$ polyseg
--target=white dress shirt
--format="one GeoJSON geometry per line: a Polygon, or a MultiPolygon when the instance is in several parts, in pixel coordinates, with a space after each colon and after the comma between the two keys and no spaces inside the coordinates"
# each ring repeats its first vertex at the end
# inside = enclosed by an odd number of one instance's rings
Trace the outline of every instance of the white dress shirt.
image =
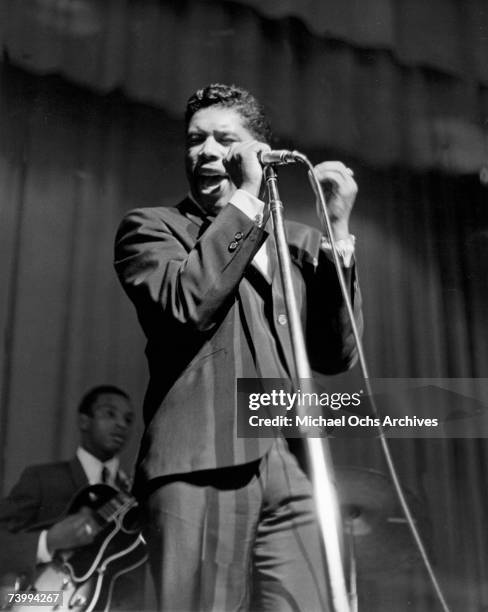
{"type": "Polygon", "coordinates": [[[76,452],[76,455],[80,462],[84,470],[90,485],[97,484],[102,482],[102,472],[105,466],[109,472],[109,478],[106,484],[113,486],[115,486],[115,484],[120,462],[118,457],[114,457],[110,460],[106,462],[102,462],[83,448],[79,447],[76,452]]]}
{"type": "MultiPolygon", "coordinates": [[[[262,223],[265,203],[244,190],[238,189],[231,198],[230,203],[240,210],[259,225],[262,223]]],[[[355,248],[355,237],[351,235],[348,237],[336,242],[336,247],[339,255],[345,268],[351,267],[355,248]]],[[[252,264],[256,266],[269,283],[271,282],[270,265],[266,241],[260,248],[253,259],[252,264]]],[[[328,240],[323,237],[321,247],[331,261],[333,261],[332,248],[328,240]]]]}

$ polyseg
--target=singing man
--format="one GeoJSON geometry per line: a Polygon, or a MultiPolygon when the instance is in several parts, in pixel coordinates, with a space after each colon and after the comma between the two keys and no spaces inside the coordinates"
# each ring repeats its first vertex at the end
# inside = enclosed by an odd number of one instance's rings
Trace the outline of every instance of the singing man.
{"type": "MultiPolygon", "coordinates": [[[[232,85],[212,84],[192,94],[186,108],[186,171],[190,191],[175,207],[140,208],[129,213],[121,223],[116,239],[115,265],[120,281],[133,303],[146,338],[150,379],[144,403],[145,430],[138,458],[135,486],[146,512],[145,532],[160,610],[202,611],[295,610],[313,612],[329,609],[325,572],[309,482],[284,438],[240,438],[236,436],[236,378],[289,378],[293,365],[284,303],[268,207],[262,199],[262,168],[257,153],[269,150],[270,128],[260,104],[249,92],[232,85]]],[[[317,229],[289,221],[286,234],[292,259],[293,282],[303,319],[311,368],[331,375],[351,367],[356,357],[355,345],[327,242],[317,229]]],[[[331,193],[328,204],[334,236],[338,243],[357,322],[361,328],[360,297],[356,280],[353,237],[349,234],[349,217],[358,190],[351,171],[343,163],[326,161],[316,167],[321,180],[328,183],[331,193]]]]}

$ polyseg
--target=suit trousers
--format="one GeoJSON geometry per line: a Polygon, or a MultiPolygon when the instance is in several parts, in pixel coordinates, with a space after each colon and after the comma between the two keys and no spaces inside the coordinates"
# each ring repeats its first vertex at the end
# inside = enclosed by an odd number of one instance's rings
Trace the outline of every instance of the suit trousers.
{"type": "Polygon", "coordinates": [[[146,517],[145,535],[148,543],[151,567],[160,611],[211,612],[257,611],[270,612],[320,612],[329,610],[324,561],[313,506],[311,485],[284,439],[276,439],[267,454],[259,460],[245,465],[162,478],[155,481],[144,506],[146,517]]]}

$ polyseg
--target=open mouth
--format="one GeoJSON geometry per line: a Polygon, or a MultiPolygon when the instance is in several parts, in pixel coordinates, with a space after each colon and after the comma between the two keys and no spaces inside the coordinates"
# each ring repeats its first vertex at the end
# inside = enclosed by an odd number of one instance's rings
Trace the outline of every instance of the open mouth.
{"type": "Polygon", "coordinates": [[[228,177],[227,174],[220,172],[208,170],[200,170],[197,175],[197,180],[200,190],[205,191],[212,191],[221,188],[226,181],[228,181],[228,177]]]}

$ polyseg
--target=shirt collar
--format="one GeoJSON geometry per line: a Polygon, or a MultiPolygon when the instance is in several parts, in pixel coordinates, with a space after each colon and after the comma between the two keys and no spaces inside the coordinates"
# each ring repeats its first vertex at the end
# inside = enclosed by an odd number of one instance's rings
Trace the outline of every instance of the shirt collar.
{"type": "Polygon", "coordinates": [[[195,206],[196,207],[203,218],[206,219],[211,222],[215,219],[216,215],[208,212],[199,204],[192,194],[191,191],[188,191],[187,197],[195,206]]]}
{"type": "Polygon", "coordinates": [[[202,214],[202,215],[207,216],[208,214],[203,208],[196,200],[192,194],[191,191],[188,191],[187,197],[199,210],[202,214]]]}
{"type": "Polygon", "coordinates": [[[106,462],[102,462],[81,446],[76,450],[76,455],[80,462],[85,472],[90,485],[101,483],[101,476],[103,467],[105,467],[109,470],[110,476],[109,480],[112,485],[115,481],[119,468],[120,459],[116,456],[106,462]]]}

